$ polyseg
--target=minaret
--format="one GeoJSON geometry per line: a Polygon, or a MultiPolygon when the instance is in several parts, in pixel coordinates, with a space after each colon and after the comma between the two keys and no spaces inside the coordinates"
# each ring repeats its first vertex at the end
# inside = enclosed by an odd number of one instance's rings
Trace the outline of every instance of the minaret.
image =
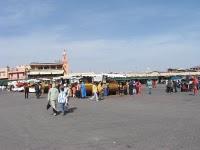
{"type": "Polygon", "coordinates": [[[66,49],[64,49],[63,56],[62,57],[62,61],[63,65],[64,75],[67,75],[69,72],[69,65],[67,56],[66,49]]]}

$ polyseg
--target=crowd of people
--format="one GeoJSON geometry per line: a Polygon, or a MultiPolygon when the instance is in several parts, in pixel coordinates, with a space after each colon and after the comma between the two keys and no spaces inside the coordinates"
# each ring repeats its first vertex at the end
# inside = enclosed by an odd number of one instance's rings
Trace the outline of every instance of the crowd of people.
{"type": "MultiPolygon", "coordinates": [[[[51,106],[52,107],[53,113],[55,116],[61,113],[64,115],[65,115],[68,109],[69,105],[69,98],[72,97],[76,98],[77,97],[83,99],[87,98],[87,94],[86,87],[84,82],[81,82],[79,85],[78,83],[71,85],[65,84],[61,84],[58,86],[54,83],[49,90],[48,95],[48,101],[47,108],[48,110],[51,106]]],[[[104,99],[103,86],[102,82],[97,83],[93,83],[92,86],[92,96],[87,100],[95,100],[97,101],[102,100],[104,99]]]]}
{"type": "MultiPolygon", "coordinates": [[[[109,90],[108,86],[106,83],[100,82],[93,82],[91,87],[92,89],[91,97],[89,99],[88,97],[85,83],[83,82],[79,82],[81,83],[70,84],[72,85],[64,84],[59,84],[57,87],[55,83],[54,83],[49,90],[48,95],[48,101],[47,108],[48,110],[51,106],[52,107],[53,113],[55,116],[61,113],[65,115],[69,106],[69,98],[71,97],[83,99],[87,98],[87,100],[94,100],[96,101],[103,100],[105,96],[108,96],[109,90]]],[[[118,84],[118,91],[119,95],[133,95],[138,94],[136,95],[142,94],[142,85],[140,81],[136,81],[132,81],[125,83],[127,84],[121,83],[118,84]]],[[[153,84],[152,80],[147,80],[146,86],[147,86],[149,90],[149,94],[151,94],[151,89],[157,85],[153,84]]]]}
{"type": "MultiPolygon", "coordinates": [[[[55,116],[61,113],[65,115],[68,109],[69,105],[69,98],[71,97],[82,100],[87,99],[88,101],[92,100],[95,101],[99,101],[104,99],[105,97],[113,94],[113,86],[110,85],[110,83],[104,82],[97,82],[87,83],[87,84],[82,81],[70,84],[67,84],[67,82],[63,82],[59,81],[60,82],[54,82],[50,84],[48,84],[48,99],[47,110],[51,107],[55,116]]],[[[128,82],[122,82],[124,81],[114,83],[115,86],[114,93],[115,94],[122,96],[123,95],[143,95],[143,90],[145,85],[146,86],[148,90],[148,94],[150,95],[152,94],[152,90],[153,88],[157,88],[157,80],[153,80],[149,79],[145,81],[146,85],[142,82],[139,80],[132,80],[128,82]]],[[[166,85],[166,92],[169,93],[175,93],[179,91],[184,92],[188,92],[188,91],[192,92],[196,97],[198,94],[199,86],[199,82],[197,77],[194,77],[188,81],[180,80],[173,80],[171,79],[167,80],[166,85]]],[[[39,99],[40,97],[44,92],[44,84],[39,83],[35,83],[34,85],[36,98],[39,99]]],[[[28,83],[24,85],[25,100],[29,98],[30,87],[32,87],[33,86],[28,83]]]]}
{"type": "Polygon", "coordinates": [[[177,80],[168,80],[166,83],[166,92],[169,93],[174,93],[172,92],[177,93],[178,91],[179,88],[181,92],[187,92],[192,91],[195,96],[199,95],[198,94],[199,86],[199,81],[197,77],[192,77],[192,79],[188,82],[184,82],[179,80],[175,81],[177,80]]]}
{"type": "MultiPolygon", "coordinates": [[[[132,81],[124,83],[119,83],[118,86],[118,91],[119,95],[141,95],[142,93],[143,86],[141,82],[138,80],[134,81],[136,80],[132,80],[132,81]]],[[[156,80],[147,80],[146,85],[148,89],[148,93],[151,95],[152,88],[156,88],[157,87],[157,83],[156,80]]]]}
{"type": "MultiPolygon", "coordinates": [[[[52,107],[53,113],[55,116],[61,113],[65,115],[68,109],[69,105],[69,98],[71,97],[83,100],[84,99],[98,101],[103,100],[106,96],[110,95],[110,91],[111,91],[109,84],[105,82],[91,82],[89,88],[87,83],[86,85],[83,81],[78,82],[70,84],[65,83],[61,82],[54,82],[48,86],[48,101],[47,108],[48,110],[51,106],[52,107]]],[[[116,90],[116,94],[121,95],[119,96],[126,95],[142,95],[143,93],[143,87],[146,86],[148,90],[148,94],[150,95],[152,94],[152,90],[153,88],[157,88],[157,80],[152,80],[148,79],[146,82],[146,85],[142,84],[140,80],[132,80],[128,82],[116,82],[117,86],[116,90]]],[[[185,83],[184,83],[178,80],[179,81],[172,80],[168,80],[166,83],[166,91],[167,93],[178,92],[178,88],[182,89],[181,90],[181,91],[185,89],[189,90],[191,88],[194,94],[194,95],[198,95],[199,84],[198,80],[199,79],[194,77],[192,80],[192,88],[188,85],[187,87],[185,83]]],[[[43,86],[39,83],[35,83],[35,90],[36,98],[40,99],[40,97],[44,92],[43,86]]],[[[24,84],[25,99],[29,99],[29,90],[30,84],[24,84]]]]}
{"type": "MultiPolygon", "coordinates": [[[[107,96],[110,94],[109,84],[105,82],[96,82],[90,83],[89,91],[87,86],[87,88],[86,89],[86,84],[82,81],[80,81],[80,83],[67,84],[63,82],[50,84],[48,88],[48,103],[47,108],[48,110],[51,106],[52,108],[54,116],[55,115],[62,113],[64,116],[65,114],[69,105],[69,97],[77,98],[82,99],[93,100],[98,101],[102,100],[107,96]]],[[[118,86],[118,89],[116,89],[116,94],[123,95],[141,95],[142,93],[142,84],[139,80],[135,81],[133,80],[129,82],[119,82],[117,86],[118,86]]],[[[41,84],[36,82],[35,87],[35,91],[36,97],[38,100],[43,93],[44,93],[44,89],[43,89],[41,84]]],[[[149,90],[149,94],[151,94],[151,89],[156,87],[156,86],[152,80],[148,80],[146,84],[149,90]]],[[[29,99],[29,90],[30,84],[26,84],[24,85],[25,99],[29,99]]]]}

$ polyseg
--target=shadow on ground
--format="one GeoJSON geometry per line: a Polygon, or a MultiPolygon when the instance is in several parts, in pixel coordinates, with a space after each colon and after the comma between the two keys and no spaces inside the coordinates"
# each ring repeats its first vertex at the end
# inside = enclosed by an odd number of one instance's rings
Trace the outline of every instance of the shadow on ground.
{"type": "Polygon", "coordinates": [[[77,111],[77,107],[72,107],[68,109],[67,113],[73,113],[76,109],[77,111]]]}

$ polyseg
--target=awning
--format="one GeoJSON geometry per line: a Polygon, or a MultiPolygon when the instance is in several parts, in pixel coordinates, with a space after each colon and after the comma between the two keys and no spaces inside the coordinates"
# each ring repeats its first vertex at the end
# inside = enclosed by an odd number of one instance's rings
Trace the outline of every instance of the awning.
{"type": "Polygon", "coordinates": [[[157,77],[128,77],[124,78],[116,77],[114,78],[106,78],[108,79],[112,79],[118,81],[124,81],[137,80],[147,80],[148,79],[152,80],[156,80],[159,78],[157,77]]]}
{"type": "Polygon", "coordinates": [[[184,78],[180,76],[175,76],[170,78],[172,79],[170,80],[180,80],[184,78]]]}
{"type": "Polygon", "coordinates": [[[51,74],[63,74],[65,72],[63,71],[52,71],[51,74]]]}
{"type": "Polygon", "coordinates": [[[39,75],[41,73],[39,72],[29,72],[28,75],[39,75]]]}
{"type": "Polygon", "coordinates": [[[65,72],[62,70],[49,70],[45,71],[31,71],[27,74],[30,75],[52,75],[50,74],[57,75],[61,75],[65,72]]]}
{"type": "Polygon", "coordinates": [[[8,80],[0,80],[0,86],[7,86],[8,84],[8,80]]]}

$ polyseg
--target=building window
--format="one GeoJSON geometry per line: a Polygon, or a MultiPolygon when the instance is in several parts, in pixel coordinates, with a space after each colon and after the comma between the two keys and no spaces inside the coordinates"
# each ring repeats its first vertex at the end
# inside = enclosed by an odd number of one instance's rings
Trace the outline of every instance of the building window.
{"type": "Polygon", "coordinates": [[[45,66],[44,69],[49,69],[49,66],[45,66]]]}
{"type": "Polygon", "coordinates": [[[62,69],[62,66],[57,66],[57,69],[62,69]]]}

